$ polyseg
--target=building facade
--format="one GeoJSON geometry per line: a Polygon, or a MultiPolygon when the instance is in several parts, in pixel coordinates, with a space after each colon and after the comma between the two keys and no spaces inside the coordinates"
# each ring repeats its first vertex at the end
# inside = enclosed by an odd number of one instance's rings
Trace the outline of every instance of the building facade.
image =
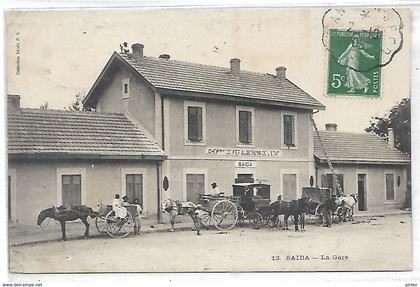
{"type": "Polygon", "coordinates": [[[159,200],[159,169],[166,155],[152,139],[143,128],[130,121],[124,114],[113,113],[75,112],[20,108],[20,96],[8,96],[8,219],[11,224],[35,225],[39,211],[53,206],[68,206],[81,204],[94,207],[99,203],[110,204],[116,193],[128,195],[131,199],[138,198],[145,210],[145,214],[156,214],[159,200]]]}
{"type": "Polygon", "coordinates": [[[126,112],[148,130],[168,156],[162,165],[162,178],[168,178],[169,190],[163,191],[162,196],[184,200],[196,201],[199,193],[211,193],[210,186],[214,181],[222,192],[228,195],[232,194],[232,184],[236,182],[264,180],[271,184],[271,195],[273,200],[281,193],[286,201],[300,197],[302,186],[309,186],[309,178],[314,175],[312,115],[312,111],[326,108],[286,78],[285,68],[281,67],[277,68],[276,75],[254,73],[240,70],[240,59],[231,59],[230,68],[224,68],[170,60],[169,55],[162,55],[158,58],[144,57],[142,44],[134,44],[132,54],[113,54],[85,99],[84,104],[101,112],[126,112]]]}
{"type": "MultiPolygon", "coordinates": [[[[332,163],[344,194],[357,194],[359,199],[354,212],[373,211],[382,211],[388,209],[399,209],[409,206],[410,196],[410,181],[409,176],[410,158],[395,148],[393,130],[389,130],[388,142],[374,134],[368,133],[363,134],[338,132],[336,124],[326,124],[326,131],[321,131],[320,136],[329,157],[332,163]]],[[[314,137],[317,181],[318,186],[331,187],[337,194],[337,188],[323,150],[318,137],[314,137]]]]}

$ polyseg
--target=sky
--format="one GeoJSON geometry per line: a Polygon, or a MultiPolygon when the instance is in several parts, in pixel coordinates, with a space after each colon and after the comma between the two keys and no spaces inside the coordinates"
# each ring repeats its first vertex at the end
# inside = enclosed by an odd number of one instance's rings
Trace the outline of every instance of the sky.
{"type": "Polygon", "coordinates": [[[170,54],[172,59],[197,63],[229,67],[229,60],[236,57],[241,59],[241,69],[257,72],[275,74],[275,67],[286,66],[286,77],[326,106],[326,110],[316,114],[315,119],[320,129],[327,123],[337,123],[339,131],[361,132],[368,126],[371,117],[384,115],[403,98],[410,97],[410,18],[407,10],[399,10],[403,20],[404,45],[390,64],[382,68],[381,98],[377,99],[342,97],[331,97],[326,95],[326,85],[328,53],[322,43],[322,19],[325,9],[283,9],[279,8],[215,9],[125,9],[25,11],[9,11],[6,17],[7,93],[21,95],[21,106],[37,108],[46,101],[51,108],[60,109],[71,104],[78,93],[87,93],[113,52],[119,50],[119,44],[126,40],[130,45],[137,42],[144,44],[144,55],[157,57],[164,53],[170,54]]]}

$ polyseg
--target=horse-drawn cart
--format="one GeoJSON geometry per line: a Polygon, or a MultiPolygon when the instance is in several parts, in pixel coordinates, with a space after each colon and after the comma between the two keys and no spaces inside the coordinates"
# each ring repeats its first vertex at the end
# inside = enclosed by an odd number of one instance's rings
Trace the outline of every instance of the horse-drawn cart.
{"type": "MultiPolygon", "coordinates": [[[[333,198],[333,194],[331,188],[317,187],[302,187],[302,197],[306,197],[311,199],[311,207],[308,214],[315,216],[315,221],[317,225],[325,224],[325,215],[326,211],[325,202],[328,200],[333,198]]],[[[332,216],[332,221],[336,223],[342,221],[343,213],[342,206],[337,205],[333,211],[332,216]]]]}
{"type": "Polygon", "coordinates": [[[110,236],[114,238],[122,238],[127,236],[134,228],[133,214],[136,214],[136,206],[130,205],[126,207],[127,211],[125,218],[120,218],[115,216],[115,212],[112,208],[112,205],[108,205],[104,206],[100,206],[99,213],[95,220],[95,225],[99,233],[106,233],[110,236]]]}
{"type": "Polygon", "coordinates": [[[201,220],[202,224],[208,227],[214,225],[218,229],[224,231],[228,230],[234,227],[238,220],[238,207],[240,203],[240,198],[233,196],[215,195],[203,194],[199,194],[198,202],[202,207],[205,212],[201,220]]]}

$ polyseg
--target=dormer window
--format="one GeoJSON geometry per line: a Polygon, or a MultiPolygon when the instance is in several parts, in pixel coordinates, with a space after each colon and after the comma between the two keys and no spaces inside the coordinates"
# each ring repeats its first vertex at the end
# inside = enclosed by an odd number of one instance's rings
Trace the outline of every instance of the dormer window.
{"type": "Polygon", "coordinates": [[[122,99],[129,98],[130,96],[130,85],[129,78],[127,78],[122,80],[122,99]]]}

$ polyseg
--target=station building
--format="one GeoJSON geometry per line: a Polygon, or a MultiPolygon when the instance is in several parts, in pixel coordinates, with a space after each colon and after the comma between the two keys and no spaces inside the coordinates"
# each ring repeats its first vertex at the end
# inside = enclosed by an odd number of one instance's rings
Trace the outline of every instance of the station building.
{"type": "Polygon", "coordinates": [[[146,128],[167,156],[166,160],[162,163],[162,177],[169,181],[169,189],[162,192],[162,198],[168,197],[186,200],[196,201],[198,194],[210,192],[210,184],[216,181],[221,191],[228,195],[232,193],[232,183],[237,182],[264,180],[271,184],[271,195],[273,200],[281,193],[286,201],[300,196],[302,186],[308,186],[310,177],[314,175],[312,111],[326,109],[323,105],[289,80],[284,67],[277,67],[275,75],[257,73],[245,71],[240,68],[240,60],[235,58],[230,61],[230,68],[225,68],[171,60],[169,55],[162,55],[158,58],[144,56],[142,44],[133,44],[133,53],[127,54],[114,53],[97,79],[84,101],[84,105],[105,113],[114,112],[128,114],[146,128]]]}
{"type": "MultiPolygon", "coordinates": [[[[278,67],[272,75],[241,70],[239,59],[233,58],[227,68],[177,61],[164,54],[156,58],[143,56],[143,45],[134,43],[132,53],[113,53],[84,100],[84,106],[94,108],[96,112],[59,111],[20,108],[20,96],[8,95],[8,215],[10,223],[35,224],[38,212],[53,205],[68,205],[83,204],[89,206],[111,202],[115,193],[124,194],[140,200],[145,215],[160,218],[160,200],[168,198],[197,202],[198,194],[211,193],[211,183],[215,182],[227,196],[233,193],[232,184],[240,182],[270,182],[272,201],[282,194],[283,200],[292,200],[301,197],[302,188],[314,181],[316,185],[335,188],[319,139],[314,133],[311,118],[314,112],[326,108],[286,77],[286,68],[278,67]]],[[[346,193],[357,193],[364,198],[359,210],[384,207],[397,208],[403,207],[406,196],[410,159],[375,135],[350,135],[331,130],[320,133],[346,193]]]]}

